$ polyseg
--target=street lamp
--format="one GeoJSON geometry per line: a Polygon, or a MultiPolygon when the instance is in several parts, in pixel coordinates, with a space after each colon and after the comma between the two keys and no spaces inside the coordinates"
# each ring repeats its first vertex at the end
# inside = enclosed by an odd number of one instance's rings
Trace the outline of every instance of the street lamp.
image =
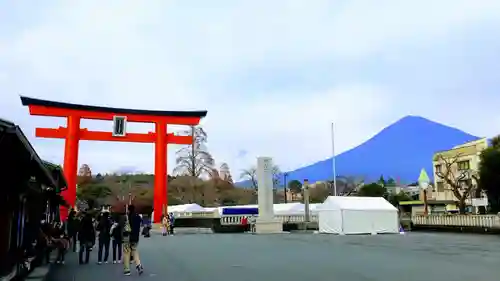
{"type": "Polygon", "coordinates": [[[303,196],[305,212],[305,221],[307,224],[310,220],[310,202],[309,187],[309,183],[308,179],[304,179],[302,188],[303,190],[303,196]]]}
{"type": "Polygon", "coordinates": [[[288,174],[286,171],[284,174],[283,172],[284,182],[284,202],[287,203],[287,180],[288,174]]]}

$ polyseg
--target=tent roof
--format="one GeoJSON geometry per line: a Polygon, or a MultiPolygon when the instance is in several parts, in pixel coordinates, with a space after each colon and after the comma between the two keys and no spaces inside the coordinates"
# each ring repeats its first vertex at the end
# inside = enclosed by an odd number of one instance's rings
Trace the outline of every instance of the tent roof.
{"type": "Polygon", "coordinates": [[[329,196],[319,208],[323,210],[386,210],[397,211],[397,208],[395,207],[382,197],[365,197],[343,196],[329,196]]]}
{"type": "Polygon", "coordinates": [[[274,203],[273,208],[275,212],[286,211],[295,210],[299,210],[304,208],[302,203],[278,203],[280,204],[275,204],[274,203]]]}
{"type": "Polygon", "coordinates": [[[290,215],[302,213],[305,211],[304,204],[296,202],[294,203],[285,203],[275,204],[274,203],[273,208],[275,215],[290,215]]]}
{"type": "Polygon", "coordinates": [[[204,211],[204,208],[197,204],[193,203],[191,204],[186,204],[169,206],[168,208],[168,212],[191,212],[204,211]]]}

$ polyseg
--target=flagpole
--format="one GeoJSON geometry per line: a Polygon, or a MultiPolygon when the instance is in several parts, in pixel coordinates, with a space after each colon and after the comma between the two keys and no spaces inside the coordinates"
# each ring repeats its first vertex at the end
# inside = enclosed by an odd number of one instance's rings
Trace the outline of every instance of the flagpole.
{"type": "Polygon", "coordinates": [[[337,192],[336,169],[336,164],[335,157],[336,159],[335,152],[335,147],[334,128],[334,124],[332,121],[331,126],[331,136],[332,154],[332,166],[333,178],[334,196],[337,196],[337,192]]]}

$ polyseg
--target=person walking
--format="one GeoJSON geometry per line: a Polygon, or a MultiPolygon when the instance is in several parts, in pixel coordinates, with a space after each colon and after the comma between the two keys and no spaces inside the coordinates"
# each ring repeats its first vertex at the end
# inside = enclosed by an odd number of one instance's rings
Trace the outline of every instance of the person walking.
{"type": "Polygon", "coordinates": [[[124,217],[122,216],[115,216],[115,221],[112,226],[111,230],[112,246],[112,251],[113,263],[115,264],[117,263],[121,263],[122,259],[122,247],[123,235],[124,217]]]}
{"type": "Polygon", "coordinates": [[[249,222],[250,224],[250,230],[253,235],[256,231],[256,216],[254,215],[253,214],[250,218],[249,222]]]}
{"type": "Polygon", "coordinates": [[[109,251],[111,235],[110,233],[112,224],[109,216],[109,212],[104,212],[101,216],[97,226],[97,230],[99,231],[98,256],[98,264],[102,264],[102,262],[107,263],[108,263],[109,251]],[[102,256],[104,250],[104,260],[102,256]]]}
{"type": "Polygon", "coordinates": [[[76,211],[72,209],[69,214],[68,217],[66,224],[67,230],[67,234],[70,240],[71,245],[73,253],[74,252],[76,252],[77,244],[78,239],[77,238],[79,221],[77,217],[76,216],[76,211]]]}
{"type": "Polygon", "coordinates": [[[123,253],[124,275],[131,276],[130,263],[131,259],[133,259],[136,265],[136,269],[139,274],[143,274],[143,266],[141,263],[139,256],[138,246],[142,221],[141,217],[136,213],[134,205],[128,205],[128,212],[125,217],[125,221],[123,235],[123,253]]]}
{"type": "Polygon", "coordinates": [[[168,225],[169,221],[166,215],[162,215],[161,219],[162,225],[162,236],[167,236],[168,229],[168,225]]]}
{"type": "Polygon", "coordinates": [[[175,218],[173,213],[169,213],[169,227],[170,225],[169,229],[169,233],[170,235],[174,235],[175,218]]]}
{"type": "Polygon", "coordinates": [[[88,264],[89,260],[90,252],[95,242],[95,231],[93,223],[91,214],[86,213],[81,221],[78,233],[79,247],[79,264],[88,264]],[[85,259],[84,257],[85,254],[85,259]]]}

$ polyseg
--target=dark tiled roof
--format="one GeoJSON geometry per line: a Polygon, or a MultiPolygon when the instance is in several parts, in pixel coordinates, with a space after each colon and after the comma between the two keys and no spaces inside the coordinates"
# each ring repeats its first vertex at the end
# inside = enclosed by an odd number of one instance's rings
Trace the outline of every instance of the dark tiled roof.
{"type": "Polygon", "coordinates": [[[2,163],[2,167],[4,166],[18,174],[22,172],[28,172],[30,177],[35,177],[39,182],[48,186],[57,187],[56,182],[53,177],[51,172],[43,163],[43,162],[20,128],[20,127],[9,121],[0,119],[0,146],[9,146],[2,150],[2,157],[0,160],[4,161],[8,161],[8,163],[2,163]]]}
{"type": "Polygon", "coordinates": [[[21,96],[22,105],[27,106],[31,105],[42,106],[59,108],[100,112],[124,114],[135,114],[139,115],[160,116],[166,116],[189,117],[198,117],[202,118],[207,115],[207,111],[171,111],[149,110],[119,108],[96,106],[67,103],[32,98],[26,97],[21,96]]]}

